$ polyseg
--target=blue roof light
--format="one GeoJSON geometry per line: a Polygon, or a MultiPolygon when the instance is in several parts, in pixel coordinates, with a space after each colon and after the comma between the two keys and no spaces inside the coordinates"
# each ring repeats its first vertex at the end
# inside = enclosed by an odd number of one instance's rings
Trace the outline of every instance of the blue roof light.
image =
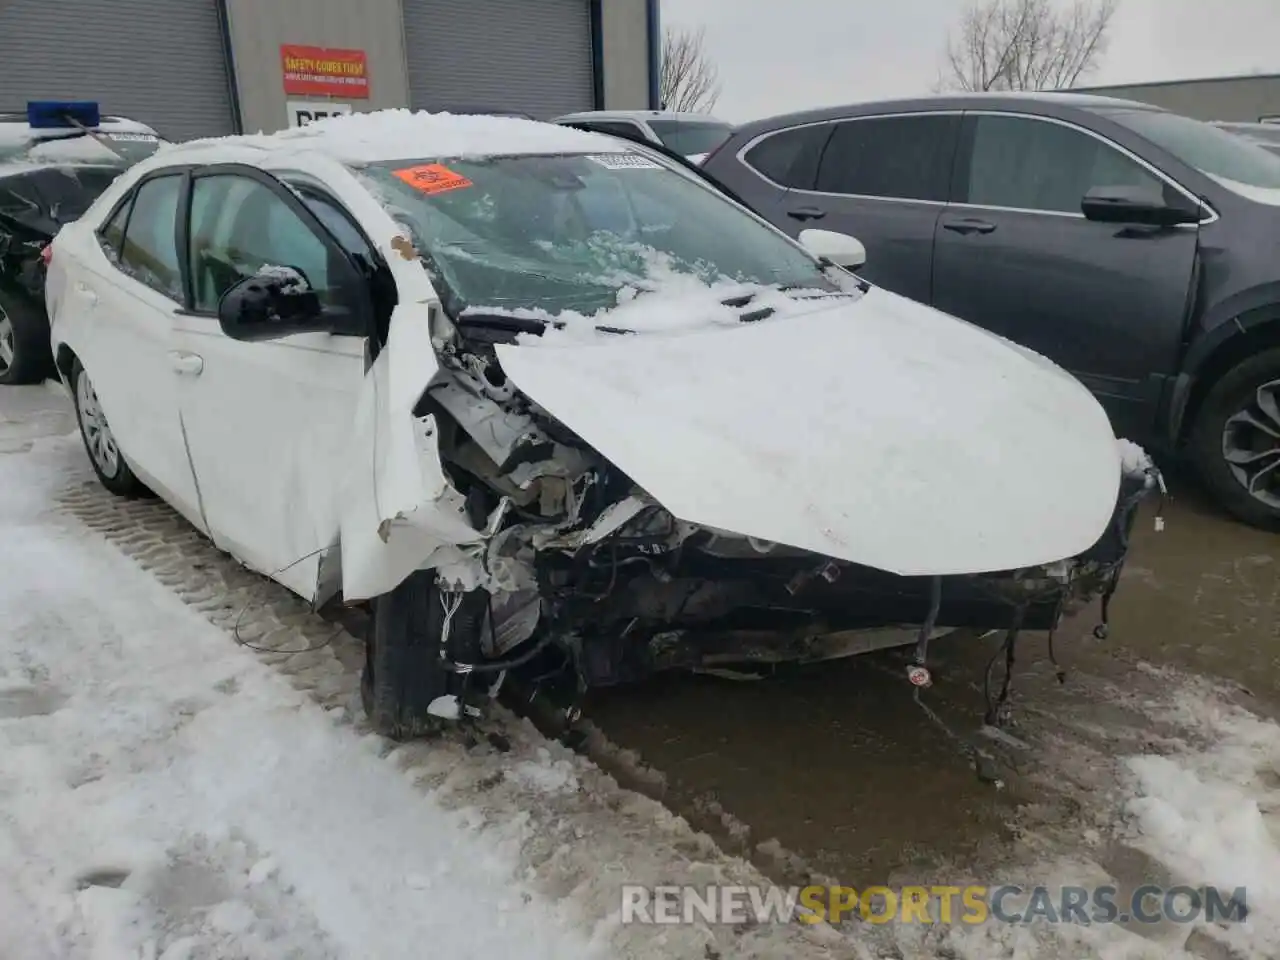
{"type": "Polygon", "coordinates": [[[87,127],[92,128],[99,127],[101,120],[99,105],[96,101],[30,101],[27,105],[27,114],[29,127],[38,129],[87,127]]]}

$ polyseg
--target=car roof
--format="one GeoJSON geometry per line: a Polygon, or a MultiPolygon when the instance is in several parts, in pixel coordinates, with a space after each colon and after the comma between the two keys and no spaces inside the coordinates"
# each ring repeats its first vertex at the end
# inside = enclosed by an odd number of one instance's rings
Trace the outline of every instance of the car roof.
{"type": "Polygon", "coordinates": [[[1066,90],[1055,91],[963,92],[912,98],[857,102],[762,118],[739,126],[736,132],[740,135],[767,131],[783,125],[826,121],[843,117],[880,113],[917,112],[935,110],[988,109],[1001,106],[1054,114],[1062,107],[1098,111],[1110,109],[1138,109],[1164,113],[1161,108],[1136,101],[1066,90]]]}
{"type": "Polygon", "coordinates": [[[270,134],[240,135],[189,141],[167,147],[138,166],[149,168],[187,162],[216,162],[233,159],[249,162],[292,156],[300,152],[323,154],[344,163],[361,164],[385,161],[434,158],[626,152],[627,146],[617,138],[523,118],[472,114],[431,113],[400,108],[333,116],[270,134]]]}
{"type": "Polygon", "coordinates": [[[727,122],[705,113],[697,112],[690,112],[650,110],[621,110],[609,111],[587,111],[569,114],[555,118],[554,122],[598,120],[668,120],[676,122],[709,122],[731,126],[727,122]]]}

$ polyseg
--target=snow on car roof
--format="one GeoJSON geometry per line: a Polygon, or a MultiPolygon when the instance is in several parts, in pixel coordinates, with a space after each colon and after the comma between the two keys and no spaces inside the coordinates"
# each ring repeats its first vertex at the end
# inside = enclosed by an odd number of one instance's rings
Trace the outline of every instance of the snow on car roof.
{"type": "Polygon", "coordinates": [[[360,163],[416,158],[534,154],[626,152],[627,145],[609,137],[552,124],[512,117],[411,111],[403,108],[335,116],[270,134],[243,135],[187,142],[175,148],[177,152],[215,147],[246,147],[275,152],[322,152],[343,161],[360,163]]]}

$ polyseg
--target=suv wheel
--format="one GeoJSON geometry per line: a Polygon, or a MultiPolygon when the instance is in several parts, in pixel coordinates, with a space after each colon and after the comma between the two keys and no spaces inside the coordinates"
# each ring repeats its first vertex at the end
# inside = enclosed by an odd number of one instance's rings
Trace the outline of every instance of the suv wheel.
{"type": "Polygon", "coordinates": [[[376,733],[398,740],[427,735],[440,727],[440,720],[429,712],[430,703],[443,696],[462,694],[462,677],[443,668],[441,652],[447,608],[457,604],[449,620],[446,654],[453,662],[474,663],[479,659],[482,631],[488,628],[488,595],[481,589],[462,594],[444,594],[437,585],[435,571],[427,570],[414,572],[394,590],[374,600],[374,614],[366,639],[366,660],[361,681],[362,705],[376,733]]]}
{"type": "Polygon", "coordinates": [[[1198,471],[1220,504],[1237,518],[1255,527],[1280,531],[1280,349],[1270,349],[1235,366],[1210,388],[1195,422],[1190,439],[1190,451],[1198,471]]]}
{"type": "Polygon", "coordinates": [[[76,415],[81,435],[95,473],[104,487],[116,495],[134,498],[145,495],[147,491],[126,463],[99,403],[92,382],[78,359],[73,364],[71,381],[76,415]]]}
{"type": "Polygon", "coordinates": [[[38,383],[47,374],[47,345],[42,342],[41,335],[45,326],[40,317],[35,316],[35,308],[11,295],[0,291],[0,384],[16,385],[38,383]]]}

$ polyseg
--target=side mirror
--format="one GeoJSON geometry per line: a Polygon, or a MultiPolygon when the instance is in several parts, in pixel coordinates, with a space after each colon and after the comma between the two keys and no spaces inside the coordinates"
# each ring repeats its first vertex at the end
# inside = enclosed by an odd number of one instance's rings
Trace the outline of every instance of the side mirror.
{"type": "Polygon", "coordinates": [[[1199,222],[1203,215],[1199,205],[1195,207],[1169,204],[1161,194],[1146,188],[1130,186],[1106,186],[1091,188],[1083,198],[1081,208],[1085,217],[1091,221],[1120,224],[1168,227],[1199,222]]]}
{"type": "Polygon", "coordinates": [[[866,263],[866,251],[864,245],[854,237],[838,232],[811,228],[801,231],[797,240],[812,254],[845,269],[855,272],[866,263]]]}
{"type": "Polygon", "coordinates": [[[250,342],[277,339],[305,332],[327,332],[336,334],[365,335],[359,318],[345,307],[324,305],[302,271],[293,267],[266,267],[254,276],[242,279],[226,290],[218,303],[218,319],[223,332],[233,339],[250,342]]]}

